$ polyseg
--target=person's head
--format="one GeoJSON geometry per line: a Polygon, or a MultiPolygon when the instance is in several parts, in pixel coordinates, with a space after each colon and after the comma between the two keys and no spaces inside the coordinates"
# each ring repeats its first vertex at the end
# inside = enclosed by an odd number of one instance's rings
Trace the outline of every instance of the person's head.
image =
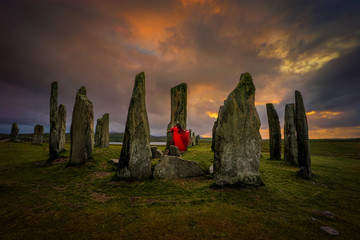
{"type": "Polygon", "coordinates": [[[183,130],[181,125],[178,121],[175,126],[180,129],[183,130]]]}

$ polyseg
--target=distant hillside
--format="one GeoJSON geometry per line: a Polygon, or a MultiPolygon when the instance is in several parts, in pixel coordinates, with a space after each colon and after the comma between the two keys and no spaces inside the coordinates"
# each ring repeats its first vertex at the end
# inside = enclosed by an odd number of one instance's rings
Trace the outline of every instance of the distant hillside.
{"type": "MultiPolygon", "coordinates": [[[[124,133],[110,133],[109,141],[112,142],[122,142],[123,140],[124,133]]],[[[150,141],[153,142],[166,142],[166,136],[150,136],[150,141]]],[[[31,140],[33,136],[33,134],[19,134],[19,135],[23,140],[27,139],[31,140]]],[[[0,134],[0,140],[3,139],[7,139],[9,138],[9,134],[0,134]]],[[[45,142],[48,141],[49,137],[49,133],[44,133],[44,134],[43,138],[45,142]]],[[[70,133],[66,133],[66,142],[70,142],[70,133]]]]}

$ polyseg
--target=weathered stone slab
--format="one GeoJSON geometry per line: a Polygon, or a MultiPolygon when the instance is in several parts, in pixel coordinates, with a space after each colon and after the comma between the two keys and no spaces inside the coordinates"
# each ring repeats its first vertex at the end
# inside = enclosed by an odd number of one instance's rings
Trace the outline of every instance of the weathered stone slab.
{"type": "Polygon", "coordinates": [[[13,142],[18,142],[19,140],[19,128],[17,124],[18,123],[13,123],[12,126],[11,130],[10,139],[13,142]]]}
{"type": "Polygon", "coordinates": [[[281,132],[279,118],[277,113],[272,103],[267,103],[266,105],[268,121],[269,129],[269,134],[270,154],[270,159],[276,160],[280,160],[281,158],[281,132]]]}
{"type": "Polygon", "coordinates": [[[49,159],[52,160],[56,159],[58,157],[59,147],[59,122],[58,117],[59,119],[58,112],[58,86],[57,82],[52,82],[51,86],[50,103],[50,124],[49,145],[49,159]]]}
{"type": "Polygon", "coordinates": [[[296,132],[295,119],[295,104],[286,104],[285,108],[284,127],[284,160],[294,165],[298,165],[297,146],[296,132]]]}
{"type": "Polygon", "coordinates": [[[43,139],[44,127],[41,125],[36,125],[34,128],[34,134],[32,142],[32,144],[37,145],[42,145],[43,143],[43,139]]]}
{"type": "MultiPolygon", "coordinates": [[[[175,123],[180,123],[181,127],[186,130],[187,108],[187,83],[183,83],[171,88],[171,120],[169,124],[168,125],[167,130],[169,130],[177,124],[175,123]]],[[[171,144],[172,146],[173,144],[173,136],[172,132],[167,132],[167,148],[169,148],[171,144]]]]}
{"type": "Polygon", "coordinates": [[[230,185],[235,185],[242,186],[247,185],[258,186],[263,184],[260,178],[259,169],[261,153],[261,136],[259,131],[260,127],[260,120],[255,107],[255,87],[251,75],[248,73],[241,74],[240,80],[236,87],[229,95],[223,107],[223,111],[218,115],[218,125],[216,129],[216,134],[214,153],[214,175],[215,185],[221,186],[230,185]]]}
{"type": "Polygon", "coordinates": [[[164,155],[162,151],[155,146],[152,146],[151,148],[152,156],[153,160],[155,158],[160,158],[164,156],[162,155],[164,155]]]}
{"type": "Polygon", "coordinates": [[[86,87],[81,87],[78,91],[76,97],[75,104],[73,109],[71,126],[70,135],[71,140],[70,159],[70,164],[80,164],[85,162],[92,158],[92,154],[94,142],[94,117],[93,104],[88,98],[86,94],[86,87]]]}
{"type": "Polygon", "coordinates": [[[129,107],[128,112],[124,136],[117,175],[121,179],[142,179],[151,177],[152,173],[151,168],[151,157],[152,155],[150,145],[150,132],[148,118],[146,109],[145,94],[146,94],[145,87],[145,75],[143,72],[136,75],[134,87],[129,107]]]}
{"type": "Polygon", "coordinates": [[[97,122],[95,134],[95,147],[97,147],[104,148],[109,147],[109,114],[104,114],[102,118],[98,119],[97,122]]]}
{"type": "Polygon", "coordinates": [[[59,105],[58,114],[58,138],[59,136],[58,143],[58,151],[60,152],[64,150],[65,150],[66,136],[66,123],[67,113],[65,105],[61,104],[59,105]]]}
{"type": "Polygon", "coordinates": [[[301,93],[299,91],[295,91],[295,120],[297,136],[298,154],[299,175],[306,178],[311,178],[311,166],[310,151],[308,133],[308,126],[305,108],[304,105],[301,93]]]}
{"type": "Polygon", "coordinates": [[[154,178],[161,179],[173,179],[193,177],[205,175],[205,171],[203,170],[197,162],[186,160],[183,159],[175,156],[171,156],[165,155],[155,167],[153,175],[154,175],[154,178]]]}

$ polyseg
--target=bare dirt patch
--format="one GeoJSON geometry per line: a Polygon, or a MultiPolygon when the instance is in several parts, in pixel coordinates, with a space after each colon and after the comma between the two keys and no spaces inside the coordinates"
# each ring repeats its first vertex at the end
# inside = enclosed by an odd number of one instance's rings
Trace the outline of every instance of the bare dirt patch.
{"type": "Polygon", "coordinates": [[[103,202],[105,202],[111,199],[111,197],[106,195],[106,194],[96,192],[92,192],[94,193],[91,193],[91,197],[96,201],[103,202]]]}
{"type": "Polygon", "coordinates": [[[69,162],[69,158],[59,158],[55,160],[51,163],[56,164],[60,164],[69,162]]]}
{"type": "Polygon", "coordinates": [[[101,178],[106,177],[112,174],[111,172],[94,172],[93,175],[97,178],[101,178]]]}

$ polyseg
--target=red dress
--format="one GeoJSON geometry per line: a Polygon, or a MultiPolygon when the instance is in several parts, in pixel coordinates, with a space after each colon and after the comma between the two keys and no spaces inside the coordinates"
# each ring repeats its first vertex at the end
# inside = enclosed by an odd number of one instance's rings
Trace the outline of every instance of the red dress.
{"type": "Polygon", "coordinates": [[[171,130],[173,133],[173,144],[178,147],[179,151],[187,151],[187,147],[190,141],[189,135],[189,131],[185,131],[181,130],[175,126],[171,130]]]}

